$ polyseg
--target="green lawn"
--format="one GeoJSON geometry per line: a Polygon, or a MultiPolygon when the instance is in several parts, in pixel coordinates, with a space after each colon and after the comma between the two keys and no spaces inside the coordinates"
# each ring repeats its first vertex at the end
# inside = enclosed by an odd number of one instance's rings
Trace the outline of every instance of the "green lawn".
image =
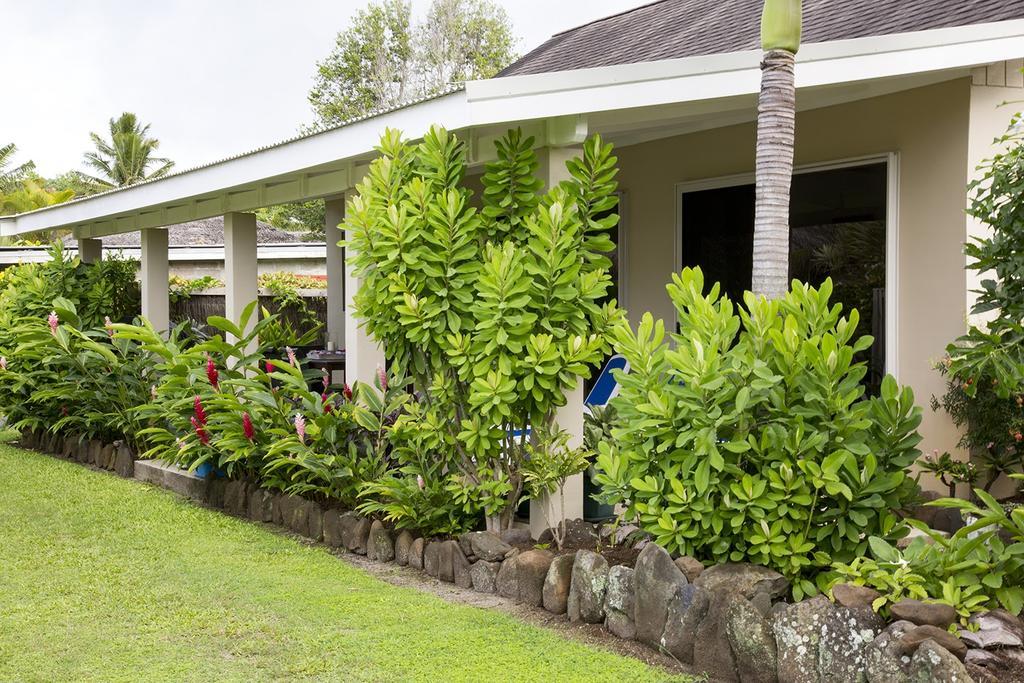
{"type": "Polygon", "coordinates": [[[642,663],[578,643],[495,612],[452,605],[430,595],[389,585],[358,570],[318,548],[308,547],[245,522],[188,504],[165,492],[34,453],[0,445],[0,680],[35,681],[129,680],[240,680],[297,679],[388,681],[509,680],[663,681],[673,678],[642,663]]]}

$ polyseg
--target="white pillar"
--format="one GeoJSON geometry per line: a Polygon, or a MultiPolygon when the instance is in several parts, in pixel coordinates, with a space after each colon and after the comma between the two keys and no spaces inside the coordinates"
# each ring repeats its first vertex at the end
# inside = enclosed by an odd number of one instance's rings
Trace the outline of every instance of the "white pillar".
{"type": "MultiPolygon", "coordinates": [[[[224,273],[225,289],[225,317],[235,323],[239,322],[243,309],[258,298],[257,247],[257,237],[256,218],[254,214],[233,212],[224,215],[224,235],[225,257],[224,273]]],[[[254,326],[259,317],[257,311],[250,318],[246,327],[246,332],[254,326]]]]}
{"type": "Polygon", "coordinates": [[[344,220],[345,198],[341,197],[325,200],[325,227],[327,286],[327,340],[334,343],[337,349],[345,348],[345,302],[344,298],[345,286],[344,248],[339,244],[344,236],[339,224],[344,220]]]}
{"type": "Polygon", "coordinates": [[[141,230],[141,277],[142,315],[159,331],[166,331],[169,326],[169,290],[168,233],[163,227],[141,230]]]}
{"type": "MultiPolygon", "coordinates": [[[[564,504],[557,493],[539,500],[530,499],[530,530],[535,539],[550,524],[558,524],[563,518],[571,520],[583,517],[583,474],[577,474],[569,478],[563,488],[564,504]]],[[[557,427],[569,433],[569,447],[579,447],[583,444],[584,408],[583,381],[578,381],[574,388],[566,391],[566,405],[556,411],[555,420],[557,427]]],[[[580,149],[564,147],[549,147],[538,151],[539,171],[548,189],[571,176],[564,164],[572,158],[580,155],[580,149]]]]}
{"type": "Polygon", "coordinates": [[[90,264],[102,261],[102,243],[101,239],[95,238],[78,238],[78,252],[81,262],[90,264]]]}
{"type": "MultiPolygon", "coordinates": [[[[345,381],[350,384],[357,382],[372,384],[377,368],[385,366],[384,349],[367,332],[355,315],[353,299],[359,288],[360,281],[351,270],[349,259],[352,250],[346,248],[344,256],[344,295],[345,299],[344,316],[345,357],[346,373],[345,381]]],[[[330,272],[327,279],[330,281],[330,272]]]]}

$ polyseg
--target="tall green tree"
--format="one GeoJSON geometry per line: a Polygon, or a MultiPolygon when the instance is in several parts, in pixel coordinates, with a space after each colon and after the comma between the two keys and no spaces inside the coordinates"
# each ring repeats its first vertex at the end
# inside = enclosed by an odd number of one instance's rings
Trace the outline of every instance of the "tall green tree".
{"type": "Polygon", "coordinates": [[[17,188],[21,181],[28,177],[34,169],[34,162],[28,161],[12,167],[13,158],[17,151],[16,144],[11,143],[6,145],[0,145],[0,194],[9,192],[17,188]]]}
{"type": "Polygon", "coordinates": [[[762,75],[758,109],[756,149],[756,191],[753,248],[752,291],[772,299],[781,299],[788,291],[789,265],[789,215],[794,153],[796,98],[794,74],[795,56],[799,48],[801,35],[801,0],[765,0],[761,25],[761,38],[764,55],[761,65],[762,75]]]}
{"type": "Polygon", "coordinates": [[[308,96],[319,125],[330,126],[418,97],[430,96],[459,81],[491,77],[515,58],[511,23],[504,9],[487,0],[434,0],[424,20],[414,23],[409,0],[384,0],[370,5],[356,14],[350,27],[338,34],[335,47],[327,58],[318,63],[313,87],[308,96]]]}
{"type": "Polygon", "coordinates": [[[174,165],[170,159],[154,156],[160,144],[157,139],[149,137],[149,125],[141,125],[135,114],[126,111],[120,117],[109,119],[109,141],[96,133],[89,133],[96,150],[84,154],[85,164],[98,175],[83,175],[86,179],[102,189],[126,186],[166,175],[174,165]]]}

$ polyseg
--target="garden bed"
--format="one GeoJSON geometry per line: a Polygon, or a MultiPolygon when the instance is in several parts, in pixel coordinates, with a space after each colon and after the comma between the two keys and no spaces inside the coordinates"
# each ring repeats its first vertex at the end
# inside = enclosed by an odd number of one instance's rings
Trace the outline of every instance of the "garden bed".
{"type": "MultiPolygon", "coordinates": [[[[487,594],[495,593],[524,605],[567,617],[570,622],[600,625],[611,634],[645,644],[721,681],[814,681],[973,680],[1018,680],[1024,661],[1024,627],[1018,619],[999,609],[971,617],[976,631],[949,632],[956,615],[946,606],[907,600],[893,606],[894,621],[888,624],[869,608],[877,593],[862,587],[836,586],[835,603],[822,596],[790,604],[788,581],[774,570],[747,564],[723,564],[706,568],[691,557],[674,558],[651,542],[611,547],[609,559],[589,548],[555,551],[533,545],[519,528],[502,535],[473,531],[453,539],[423,539],[348,511],[324,507],[315,501],[262,489],[247,481],[210,478],[188,491],[189,497],[236,516],[280,525],[311,540],[367,557],[371,561],[411,567],[439,580],[487,594]]],[[[21,444],[169,487],[170,477],[151,474],[162,466],[150,462],[136,467],[126,447],[27,433],[21,444]]],[[[608,547],[597,542],[609,530],[573,521],[568,545],[608,547]]]]}

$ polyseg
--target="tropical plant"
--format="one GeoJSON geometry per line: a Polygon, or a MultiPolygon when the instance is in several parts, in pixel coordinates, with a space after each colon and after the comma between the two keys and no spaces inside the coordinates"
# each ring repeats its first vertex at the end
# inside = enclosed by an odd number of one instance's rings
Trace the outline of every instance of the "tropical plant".
{"type": "Polygon", "coordinates": [[[89,133],[96,150],[84,153],[85,164],[97,175],[83,175],[84,178],[100,188],[106,189],[131,185],[142,181],[161,177],[169,173],[174,164],[170,159],[154,156],[160,144],[157,139],[149,137],[149,125],[142,125],[134,113],[126,112],[119,117],[109,119],[109,141],[96,133],[89,133]]]}
{"type": "Polygon", "coordinates": [[[497,143],[498,161],[489,164],[483,176],[482,210],[472,207],[470,191],[461,185],[466,166],[463,143],[445,130],[434,128],[416,146],[403,142],[398,132],[387,130],[379,147],[380,157],[374,161],[345,214],[349,260],[362,283],[354,298],[358,318],[385,349],[390,367],[408,376],[424,410],[412,414],[439,429],[432,456],[460,478],[473,496],[483,492],[488,529],[507,528],[523,490],[523,463],[527,456],[528,430],[551,428],[556,408],[565,404],[564,395],[605,356],[609,326],[623,316],[613,302],[601,303],[611,283],[607,253],[614,247],[606,232],[615,224],[615,156],[596,136],[585,144],[582,157],[569,162],[570,179],[541,194],[532,139],[513,129],[497,143]]]}
{"type": "Polygon", "coordinates": [[[13,191],[24,179],[28,178],[35,167],[33,161],[27,161],[12,167],[13,159],[18,150],[14,143],[0,145],[0,195],[13,191]]]}
{"type": "Polygon", "coordinates": [[[74,194],[72,190],[53,191],[47,190],[39,179],[25,179],[19,185],[5,194],[0,193],[0,214],[14,214],[26,212],[65,202],[72,198],[74,194]]]}
{"type": "Polygon", "coordinates": [[[907,470],[918,458],[920,411],[909,388],[900,389],[890,376],[883,381],[879,397],[865,398],[862,380],[867,368],[853,356],[871,344],[871,337],[854,338],[859,315],[853,309],[843,318],[840,305],[830,303],[831,280],[817,289],[795,281],[783,300],[769,300],[747,292],[739,309],[713,285],[707,293],[700,269],[684,269],[666,289],[677,310],[679,331],[667,343],[664,322],[645,313],[635,334],[625,321],[614,329],[615,349],[628,360],[631,371],[618,377],[622,389],[612,404],[619,413],[612,441],[599,444],[597,481],[607,502],[626,506],[627,518],[633,518],[666,549],[710,562],[747,561],[772,567],[793,580],[795,597],[815,593],[814,575],[837,561],[849,562],[865,552],[869,535],[892,538],[906,532],[896,512],[915,496],[917,487],[907,470]]]}
{"type": "Polygon", "coordinates": [[[569,478],[586,470],[589,466],[592,453],[585,448],[573,448],[569,446],[569,434],[563,430],[550,434],[539,434],[532,438],[527,447],[527,459],[523,468],[526,490],[530,498],[541,500],[556,494],[551,500],[558,500],[557,517],[553,518],[549,510],[551,503],[540,505],[547,527],[551,529],[552,537],[558,549],[562,549],[566,534],[568,517],[566,513],[564,489],[569,478]],[[555,518],[561,522],[554,523],[555,518]]]}
{"type": "Polygon", "coordinates": [[[761,22],[762,72],[757,121],[755,215],[753,246],[752,291],[776,300],[786,295],[789,276],[789,211],[794,153],[796,98],[794,74],[795,56],[799,48],[801,33],[801,0],[765,0],[761,22]]]}
{"type": "Polygon", "coordinates": [[[958,486],[965,484],[971,489],[981,474],[972,462],[966,462],[953,459],[949,452],[944,452],[940,456],[936,450],[933,454],[924,456],[918,463],[921,471],[928,472],[937,478],[943,485],[947,486],[950,498],[957,496],[957,490],[958,486]]]}

